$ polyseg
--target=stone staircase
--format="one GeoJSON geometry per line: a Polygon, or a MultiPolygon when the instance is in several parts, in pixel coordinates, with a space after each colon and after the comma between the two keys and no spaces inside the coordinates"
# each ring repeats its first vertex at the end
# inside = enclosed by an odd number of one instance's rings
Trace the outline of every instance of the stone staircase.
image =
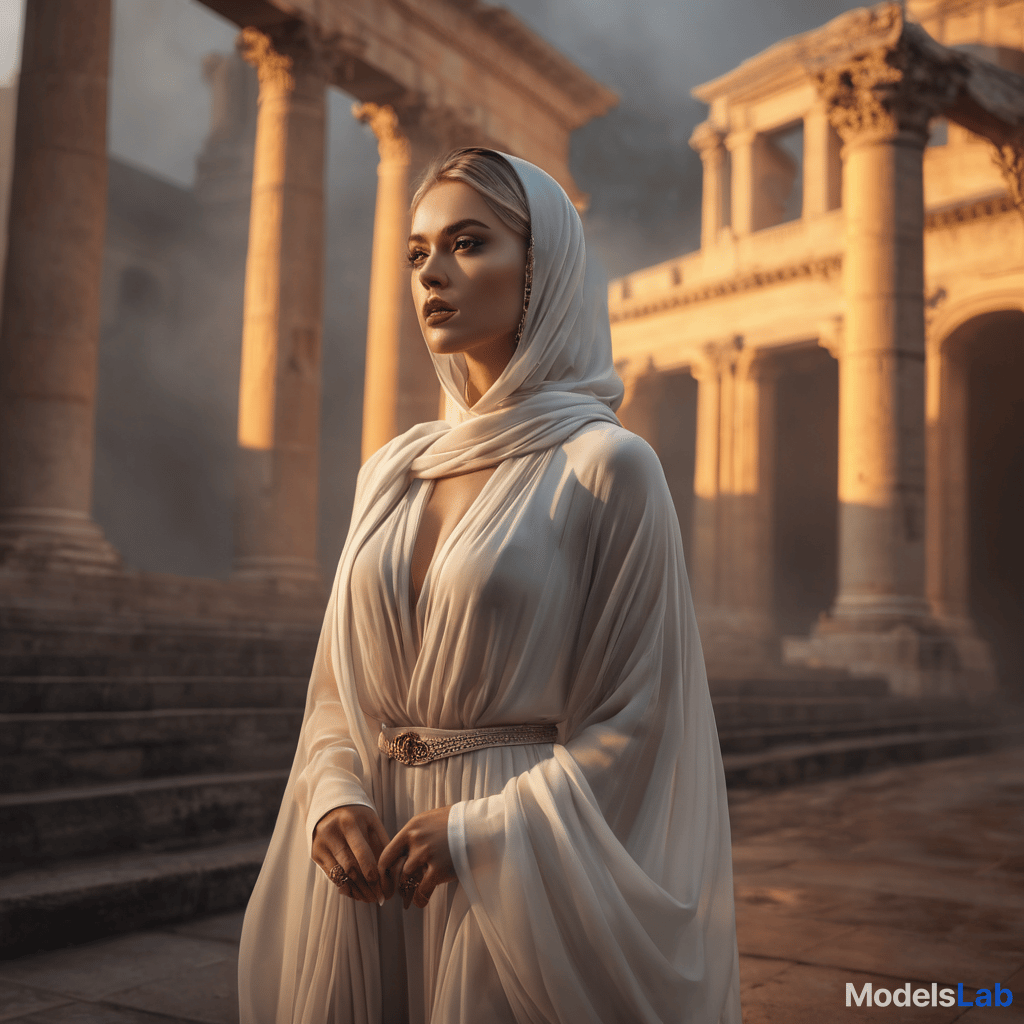
{"type": "Polygon", "coordinates": [[[294,751],[318,632],[296,627],[262,631],[195,623],[158,629],[99,628],[94,625],[47,625],[39,617],[0,611],[0,958],[96,938],[101,935],[243,906],[254,884],[276,816],[294,751]]]}
{"type": "MultiPolygon", "coordinates": [[[[319,626],[297,623],[257,629],[196,619],[158,626],[115,624],[102,615],[28,612],[0,608],[0,959],[245,905],[262,861],[294,752],[319,626]]],[[[1020,716],[965,700],[922,701],[891,697],[883,681],[788,669],[780,679],[713,679],[712,692],[728,780],[731,786],[766,786],[856,771],[906,760],[977,750],[1024,735],[1020,716]]]]}
{"type": "Polygon", "coordinates": [[[731,788],[769,787],[857,773],[898,764],[984,751],[1004,744],[1024,742],[1024,706],[999,700],[962,697],[911,698],[892,695],[885,679],[851,677],[843,673],[786,668],[786,675],[776,679],[712,679],[710,683],[727,782],[731,788]]]}

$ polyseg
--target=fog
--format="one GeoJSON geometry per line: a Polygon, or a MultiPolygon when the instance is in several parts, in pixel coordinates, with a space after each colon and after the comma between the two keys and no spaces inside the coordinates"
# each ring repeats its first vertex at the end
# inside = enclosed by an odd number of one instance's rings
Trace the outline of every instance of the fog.
{"type": "MultiPolygon", "coordinates": [[[[814,28],[858,4],[834,0],[647,0],[509,0],[506,7],[621,98],[618,107],[576,132],[571,141],[571,172],[591,199],[585,222],[590,247],[611,278],[699,247],[701,161],[686,142],[706,110],[689,92],[786,36],[814,28]]],[[[231,561],[231,488],[240,336],[211,338],[205,325],[184,316],[174,336],[151,323],[128,340],[101,339],[95,516],[131,567],[196,575],[225,576],[231,561]],[[126,387],[122,352],[134,348],[132,379],[126,387]],[[172,512],[188,494],[188,516],[172,512]]],[[[350,116],[351,98],[332,89],[329,99],[329,134],[319,557],[326,577],[330,579],[345,535],[359,454],[366,312],[377,154],[373,133],[350,116]]],[[[115,0],[108,130],[109,152],[116,158],[187,189],[195,179],[195,161],[207,135],[211,104],[200,66],[206,53],[231,51],[238,29],[193,0],[115,0]]],[[[16,70],[22,5],[15,0],[0,0],[0,81],[16,70]]],[[[240,304],[240,264],[193,268],[202,288],[222,282],[221,302],[240,304]]]]}

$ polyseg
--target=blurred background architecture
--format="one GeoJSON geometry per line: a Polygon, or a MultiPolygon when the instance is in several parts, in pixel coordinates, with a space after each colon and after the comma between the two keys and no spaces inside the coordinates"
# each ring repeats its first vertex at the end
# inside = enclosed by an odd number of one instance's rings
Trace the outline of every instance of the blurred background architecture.
{"type": "MultiPolygon", "coordinates": [[[[664,89],[671,73],[611,29],[522,0],[523,15],[473,0],[379,1],[227,0],[143,6],[107,0],[27,0],[20,73],[0,94],[0,180],[6,240],[0,361],[0,956],[242,905],[255,879],[294,748],[311,662],[361,460],[414,422],[437,417],[439,392],[400,273],[410,190],[429,158],[458,144],[485,144],[531,159],[557,177],[584,215],[590,253],[608,269],[614,352],[628,390],[619,417],[657,450],[676,502],[731,785],[768,785],[985,747],[1022,734],[1002,700],[1020,695],[1024,661],[1024,541],[1020,536],[1024,314],[1024,0],[911,0],[868,8],[821,0],[820,19],[678,101],[664,89]],[[210,102],[193,167],[149,125],[134,124],[172,175],[110,151],[124,125],[125,83],[148,88],[138,19],[177,9],[209,35],[196,59],[210,102]],[[528,24],[527,14],[617,74],[614,91],[528,24]]],[[[672,5],[648,13],[662,37],[673,23],[672,5]]],[[[754,49],[739,18],[729,44],[754,49]]]]}
{"type": "Polygon", "coordinates": [[[912,1],[846,13],[817,31],[790,38],[694,91],[711,109],[690,140],[704,163],[701,249],[617,279],[609,290],[614,342],[631,394],[620,416],[662,453],[686,536],[705,653],[716,665],[792,663],[838,666],[885,676],[898,693],[992,692],[1002,682],[1019,689],[1024,673],[1024,544],[1017,525],[1024,494],[1024,213],[1021,199],[1024,127],[1024,3],[912,1]]]}

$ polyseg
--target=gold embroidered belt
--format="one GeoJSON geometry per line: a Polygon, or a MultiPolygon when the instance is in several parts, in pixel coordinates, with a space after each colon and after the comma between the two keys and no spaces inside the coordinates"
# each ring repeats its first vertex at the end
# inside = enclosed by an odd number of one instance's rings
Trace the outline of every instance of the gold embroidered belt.
{"type": "Polygon", "coordinates": [[[542,743],[554,743],[557,739],[558,727],[554,724],[525,724],[462,730],[447,730],[424,727],[402,727],[382,726],[378,739],[378,749],[390,758],[409,766],[417,766],[473,750],[491,746],[542,743]]]}

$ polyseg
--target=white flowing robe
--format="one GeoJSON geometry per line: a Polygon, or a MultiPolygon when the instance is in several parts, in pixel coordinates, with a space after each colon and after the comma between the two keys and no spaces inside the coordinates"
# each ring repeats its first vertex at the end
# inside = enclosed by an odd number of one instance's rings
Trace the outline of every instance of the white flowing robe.
{"type": "Polygon", "coordinates": [[[728,813],[723,770],[676,515],[658,457],[645,441],[614,423],[592,421],[553,447],[504,459],[431,562],[416,608],[411,607],[410,565],[415,537],[433,480],[395,475],[429,441],[431,425],[420,425],[386,445],[361,469],[350,535],[341,556],[316,656],[299,747],[268,856],[246,913],[240,958],[241,1024],[504,1024],[638,1024],[643,1023],[740,1024],[740,1012],[728,813]],[[404,911],[397,895],[382,908],[343,897],[309,858],[313,825],[332,807],[352,803],[375,807],[390,836],[419,811],[453,803],[447,835],[459,882],[437,888],[427,908],[404,911]],[[381,724],[456,729],[524,723],[557,723],[558,743],[489,747],[413,768],[387,759],[375,746],[381,724]]]}

